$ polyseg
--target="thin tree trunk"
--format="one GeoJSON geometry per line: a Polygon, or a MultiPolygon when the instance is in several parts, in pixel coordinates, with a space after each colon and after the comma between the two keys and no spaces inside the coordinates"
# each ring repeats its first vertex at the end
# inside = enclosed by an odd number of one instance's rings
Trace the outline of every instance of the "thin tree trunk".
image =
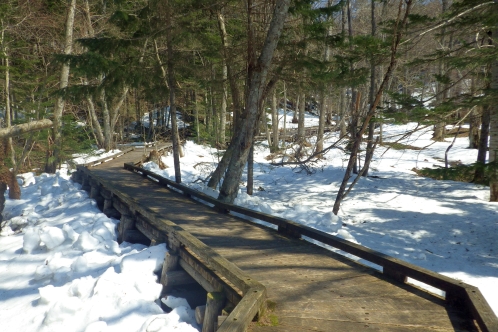
{"type": "Polygon", "coordinates": [[[247,170],[247,194],[249,195],[253,195],[254,181],[254,176],[253,178],[254,172],[254,145],[252,145],[249,152],[248,160],[247,165],[248,163],[247,170]]]}
{"type": "Polygon", "coordinates": [[[301,93],[299,99],[300,97],[299,108],[298,129],[298,143],[301,144],[304,142],[305,138],[305,126],[304,122],[305,118],[305,106],[306,106],[305,102],[305,98],[306,98],[304,93],[301,93]]]}
{"type": "MultiPolygon", "coordinates": [[[[55,173],[57,166],[60,162],[62,149],[62,116],[65,103],[64,97],[58,96],[54,108],[53,134],[54,140],[54,145],[53,156],[47,160],[46,168],[46,172],[51,173],[55,173]]],[[[76,0],[71,0],[71,1],[68,7],[68,13],[66,22],[64,54],[69,56],[72,52],[73,28],[76,4],[76,0]]],[[[69,63],[63,63],[61,71],[59,88],[63,89],[67,88],[69,80],[69,63]]]]}
{"type": "Polygon", "coordinates": [[[285,148],[286,143],[287,129],[286,131],[287,115],[287,94],[285,81],[283,82],[284,96],[284,104],[283,129],[283,134],[282,147],[285,148]]]}
{"type": "Polygon", "coordinates": [[[101,126],[98,120],[98,119],[92,97],[91,96],[87,96],[86,98],[88,103],[90,119],[93,127],[97,142],[98,147],[103,149],[105,145],[105,141],[101,126]]]}
{"type": "Polygon", "coordinates": [[[174,55],[171,32],[172,26],[171,10],[169,0],[166,0],[166,13],[167,25],[166,29],[167,51],[168,56],[167,65],[167,70],[170,96],[170,110],[172,129],[172,133],[173,153],[174,161],[175,179],[176,183],[181,183],[180,154],[180,146],[176,114],[176,105],[175,94],[176,86],[174,70],[174,62],[173,64],[174,55]]]}
{"type": "MultiPolygon", "coordinates": [[[[7,48],[3,45],[4,43],[4,28],[2,30],[1,41],[2,43],[3,51],[5,67],[5,124],[8,130],[11,128],[12,122],[11,99],[10,96],[10,66],[9,57],[7,52],[7,48]]],[[[15,152],[13,144],[12,138],[10,135],[6,140],[7,147],[6,148],[9,153],[12,165],[16,170],[16,163],[15,152]]],[[[3,28],[3,20],[2,22],[2,28],[3,28]]]]}
{"type": "MultiPolygon", "coordinates": [[[[490,108],[490,126],[489,161],[491,163],[498,163],[498,103],[494,103],[490,108]]],[[[490,183],[490,202],[498,202],[498,167],[494,166],[491,174],[490,183]]],[[[491,93],[498,94],[498,59],[495,58],[491,67],[491,83],[490,85],[491,93]]],[[[492,33],[494,47],[498,46],[498,26],[492,33]]],[[[498,0],[495,0],[495,7],[498,6],[498,0]]]]}
{"type": "Polygon", "coordinates": [[[339,211],[340,205],[344,197],[344,193],[346,192],[346,187],[350,178],[351,172],[356,161],[359,148],[362,141],[362,137],[371,119],[374,115],[377,107],[382,97],[383,92],[386,86],[389,81],[397,61],[396,56],[398,47],[402,37],[403,32],[406,26],[413,0],[400,0],[399,3],[397,19],[394,28],[394,37],[391,46],[391,50],[390,63],[385,74],[384,78],[377,91],[375,98],[366,115],[361,128],[356,134],[356,138],[353,143],[349,160],[344,177],[338,192],[333,209],[333,213],[337,215],[339,211]],[[405,4],[405,12],[403,16],[402,15],[403,4],[405,4]]]}
{"type": "MultiPolygon", "coordinates": [[[[485,164],[488,153],[488,144],[490,124],[490,117],[491,107],[486,105],[483,109],[481,120],[481,127],[479,144],[478,151],[477,162],[482,166],[485,164]]],[[[481,167],[476,168],[474,179],[473,182],[478,183],[485,183],[485,178],[484,169],[485,168],[481,167]]]]}
{"type": "Polygon", "coordinates": [[[232,61],[228,53],[228,49],[229,45],[228,40],[228,36],[226,31],[224,18],[222,14],[218,13],[218,18],[220,33],[222,39],[222,43],[223,47],[222,52],[223,57],[226,68],[226,72],[231,92],[233,108],[233,119],[232,123],[233,131],[233,137],[239,124],[239,119],[242,112],[242,106],[241,104],[239,88],[237,84],[236,77],[233,71],[232,61]]]}
{"type": "Polygon", "coordinates": [[[271,146],[273,151],[277,151],[279,146],[279,134],[278,113],[278,109],[277,92],[275,88],[272,95],[272,142],[271,146]]]}
{"type": "MultiPolygon", "coordinates": [[[[369,100],[369,104],[372,105],[375,95],[376,70],[375,60],[373,55],[370,60],[371,73],[370,78],[369,100]]],[[[370,122],[368,130],[367,146],[366,153],[368,155],[373,155],[373,147],[374,141],[373,141],[375,126],[375,122],[370,122]]],[[[374,38],[376,33],[375,10],[375,0],[371,0],[371,34],[374,38]]],[[[364,177],[368,176],[369,167],[369,163],[365,163],[363,174],[364,177]]]]}
{"type": "Polygon", "coordinates": [[[226,143],[226,132],[225,134],[226,126],[226,121],[227,99],[227,88],[226,84],[227,78],[227,68],[226,63],[222,63],[222,92],[221,105],[219,115],[220,119],[219,124],[220,122],[219,135],[219,140],[222,146],[224,147],[226,143]]]}

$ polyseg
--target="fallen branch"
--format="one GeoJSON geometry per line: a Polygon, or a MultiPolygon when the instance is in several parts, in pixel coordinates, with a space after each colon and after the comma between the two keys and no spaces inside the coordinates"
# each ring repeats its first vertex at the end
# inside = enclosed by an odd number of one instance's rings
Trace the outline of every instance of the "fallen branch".
{"type": "Polygon", "coordinates": [[[32,121],[32,122],[16,125],[9,127],[0,129],[0,139],[2,139],[21,135],[28,132],[35,131],[52,127],[53,124],[51,120],[47,119],[41,119],[43,120],[32,121]]]}
{"type": "Polygon", "coordinates": [[[290,162],[269,163],[273,166],[296,165],[299,165],[304,164],[309,162],[314,158],[320,155],[325,153],[330,150],[334,148],[335,148],[339,149],[343,151],[345,150],[341,147],[337,146],[345,137],[347,135],[343,135],[345,136],[340,137],[338,141],[324,149],[320,151],[318,151],[314,153],[309,156],[305,160],[301,160],[290,162]]]}

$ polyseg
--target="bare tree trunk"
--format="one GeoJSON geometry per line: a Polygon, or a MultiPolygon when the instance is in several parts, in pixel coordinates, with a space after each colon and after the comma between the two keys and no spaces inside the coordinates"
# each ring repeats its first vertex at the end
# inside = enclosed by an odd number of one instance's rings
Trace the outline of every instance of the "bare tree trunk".
{"type": "MultiPolygon", "coordinates": [[[[373,103],[375,95],[376,70],[375,60],[373,56],[370,60],[371,73],[370,78],[369,101],[370,106],[373,103]]],[[[375,126],[375,122],[370,122],[369,126],[368,131],[367,145],[366,154],[370,156],[370,160],[373,155],[373,149],[374,139],[373,141],[375,126]]],[[[373,38],[376,33],[375,8],[375,1],[371,0],[371,34],[373,38]]],[[[365,168],[362,175],[365,177],[368,176],[369,164],[365,163],[365,168]]]]}
{"type": "Polygon", "coordinates": [[[298,129],[298,138],[297,140],[299,144],[303,143],[305,139],[305,125],[304,121],[305,119],[305,105],[306,107],[305,99],[306,97],[304,93],[301,93],[299,99],[300,97],[299,108],[298,129]]]}
{"type": "MultiPolygon", "coordinates": [[[[389,80],[396,65],[397,60],[396,57],[398,47],[402,37],[402,34],[405,28],[413,1],[414,0],[400,0],[399,2],[397,19],[394,28],[394,38],[391,45],[390,63],[388,67],[383,80],[378,89],[373,102],[370,106],[368,111],[364,119],[363,124],[359,131],[356,134],[351,151],[349,160],[344,177],[338,192],[333,209],[333,213],[337,215],[339,211],[340,205],[345,195],[347,186],[353,167],[356,163],[357,155],[360,145],[362,141],[362,137],[371,119],[374,115],[377,107],[382,97],[383,92],[389,80]],[[403,7],[405,7],[404,15],[402,15],[403,7]]],[[[350,187],[349,192],[352,187],[350,187]]]]}
{"type": "Polygon", "coordinates": [[[271,148],[273,151],[277,151],[279,147],[279,132],[278,113],[278,109],[277,92],[275,88],[272,95],[272,141],[271,148]]]}
{"type": "Polygon", "coordinates": [[[223,147],[226,146],[226,132],[225,134],[226,126],[226,121],[227,99],[227,87],[226,83],[228,75],[227,72],[227,67],[225,61],[222,65],[222,92],[220,112],[219,115],[220,119],[219,124],[220,122],[219,136],[220,142],[223,147]]]}
{"type": "MultiPolygon", "coordinates": [[[[10,129],[12,124],[12,112],[11,108],[10,85],[10,68],[9,57],[7,52],[7,48],[4,45],[4,37],[3,20],[2,22],[1,44],[2,44],[5,68],[5,124],[8,130],[10,129]]],[[[12,137],[10,136],[6,138],[6,148],[9,153],[12,165],[16,170],[16,161],[15,152],[13,144],[12,137]]]]}
{"type": "MultiPolygon", "coordinates": [[[[326,113],[328,113],[327,96],[329,92],[328,86],[326,85],[321,89],[320,96],[320,104],[319,123],[317,135],[317,140],[315,149],[315,153],[323,150],[324,136],[324,132],[326,117],[326,113]]],[[[329,62],[330,54],[330,50],[329,46],[325,43],[324,58],[323,58],[325,63],[329,62]]],[[[326,38],[332,33],[330,27],[327,31],[326,38]]],[[[330,0],[328,2],[328,7],[332,7],[332,1],[330,0]]]]}
{"type": "MultiPolygon", "coordinates": [[[[491,106],[487,105],[483,109],[481,120],[481,128],[479,144],[478,151],[477,161],[481,166],[485,164],[488,153],[488,140],[490,125],[490,118],[491,106]]],[[[481,167],[477,167],[475,173],[474,177],[473,182],[478,183],[485,183],[485,178],[484,169],[481,167]]]]}
{"type": "Polygon", "coordinates": [[[92,96],[87,96],[87,101],[89,109],[89,113],[91,122],[94,129],[95,137],[96,135],[97,144],[99,148],[104,148],[105,145],[105,141],[101,126],[96,113],[95,106],[91,97],[92,96]]]}
{"type": "Polygon", "coordinates": [[[100,94],[100,98],[102,105],[103,118],[104,132],[104,147],[105,151],[107,151],[111,150],[111,133],[110,118],[110,114],[107,103],[106,99],[105,90],[106,89],[102,88],[100,94]]]}
{"type": "Polygon", "coordinates": [[[283,134],[282,147],[285,147],[287,133],[286,129],[287,115],[287,94],[285,81],[283,82],[284,96],[284,110],[283,123],[284,121],[283,128],[283,134]]]}
{"type": "MultiPolygon", "coordinates": [[[[64,97],[58,96],[54,108],[53,134],[54,140],[54,145],[53,156],[47,160],[46,168],[46,172],[51,173],[55,173],[57,166],[60,162],[62,147],[61,145],[62,141],[62,115],[65,104],[64,97]]],[[[72,52],[73,28],[76,4],[76,0],[71,0],[71,1],[68,7],[68,13],[66,22],[64,54],[69,56],[72,52]]],[[[68,86],[69,78],[69,63],[63,63],[61,71],[59,88],[64,89],[68,86]]]]}
{"type": "Polygon", "coordinates": [[[177,122],[176,115],[176,105],[175,94],[176,86],[174,70],[174,64],[173,62],[174,56],[171,32],[172,24],[171,9],[169,0],[166,0],[166,12],[167,26],[166,30],[167,50],[168,57],[167,64],[167,69],[170,98],[170,110],[172,130],[173,153],[175,174],[175,180],[177,183],[181,183],[180,154],[180,145],[177,122]]]}
{"type": "MultiPolygon", "coordinates": [[[[490,112],[490,127],[489,132],[490,136],[489,151],[489,163],[498,163],[498,103],[494,103],[491,107],[490,112]]],[[[490,202],[498,202],[498,169],[495,165],[491,174],[490,183],[490,202]]],[[[491,93],[498,94],[498,59],[495,58],[491,67],[491,83],[490,85],[491,93]]],[[[498,45],[498,27],[493,30],[492,36],[494,45],[498,45]]],[[[495,0],[495,6],[498,6],[498,0],[495,0]]]]}
{"type": "MultiPolygon", "coordinates": [[[[233,119],[232,123],[234,135],[237,127],[238,128],[239,123],[239,119],[242,112],[242,108],[239,89],[236,81],[236,77],[232,69],[232,61],[228,53],[228,49],[229,45],[228,40],[228,36],[226,31],[224,19],[223,15],[220,12],[218,15],[218,19],[223,48],[222,53],[224,61],[226,67],[226,71],[230,87],[232,99],[233,108],[233,119]]],[[[225,92],[227,94],[226,89],[225,92]]]]}
{"type": "Polygon", "coordinates": [[[253,195],[254,181],[254,145],[252,145],[249,152],[248,160],[247,165],[248,163],[247,170],[247,194],[249,195],[253,195]]]}
{"type": "Polygon", "coordinates": [[[475,108],[471,113],[469,121],[469,125],[470,125],[468,137],[469,137],[469,148],[472,149],[477,149],[479,148],[480,136],[480,132],[479,128],[481,124],[482,112],[482,107],[475,107],[475,108]]]}
{"type": "MultiPolygon", "coordinates": [[[[443,120],[434,126],[434,131],[432,139],[436,141],[444,141],[445,136],[446,132],[446,124],[443,120]]],[[[438,100],[438,105],[445,101],[447,98],[447,92],[446,85],[440,82],[437,82],[436,100],[438,100]]],[[[445,75],[445,67],[444,60],[440,58],[439,65],[439,75],[445,75]]],[[[441,37],[440,41],[441,47],[445,50],[445,29],[443,26],[441,33],[441,37]]],[[[444,15],[447,9],[448,4],[448,0],[442,0],[442,14],[444,15]]]]}
{"type": "MultiPolygon", "coordinates": [[[[252,145],[255,126],[257,124],[259,109],[267,76],[272,59],[287,16],[290,0],[277,0],[268,32],[260,55],[257,60],[250,57],[248,69],[248,92],[246,106],[246,118],[237,129],[238,133],[231,143],[238,148],[233,152],[227,172],[220,191],[219,199],[224,202],[233,203],[238,191],[240,178],[248,157],[249,151],[252,145]]],[[[248,38],[248,54],[251,55],[255,44],[254,36],[248,38]]],[[[252,7],[252,0],[248,0],[248,8],[252,7]]],[[[252,26],[248,23],[248,29],[251,34],[252,26]]],[[[249,14],[249,22],[250,22],[251,19],[249,14]]]]}

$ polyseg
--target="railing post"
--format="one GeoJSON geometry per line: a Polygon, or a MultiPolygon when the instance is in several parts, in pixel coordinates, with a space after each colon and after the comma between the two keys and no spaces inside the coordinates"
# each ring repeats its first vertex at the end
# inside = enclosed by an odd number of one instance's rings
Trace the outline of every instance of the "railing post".
{"type": "Polygon", "coordinates": [[[220,292],[211,292],[207,294],[207,299],[202,330],[202,332],[216,332],[218,325],[218,316],[222,309],[224,305],[225,301],[225,297],[224,293],[220,292]]]}

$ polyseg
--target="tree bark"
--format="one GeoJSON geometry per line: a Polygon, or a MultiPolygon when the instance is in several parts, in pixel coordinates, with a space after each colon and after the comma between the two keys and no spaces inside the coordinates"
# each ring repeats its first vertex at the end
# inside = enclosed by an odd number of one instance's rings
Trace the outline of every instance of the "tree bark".
{"type": "Polygon", "coordinates": [[[43,119],[42,120],[32,121],[24,124],[16,125],[9,127],[0,129],[0,139],[4,139],[10,137],[18,136],[28,132],[37,131],[42,129],[46,129],[52,127],[53,123],[50,119],[43,119]]]}
{"type": "MultiPolygon", "coordinates": [[[[248,73],[248,92],[246,104],[246,119],[239,126],[237,136],[233,139],[231,144],[237,147],[232,155],[229,166],[218,197],[221,201],[232,203],[237,195],[240,179],[251,147],[253,142],[254,129],[258,119],[259,108],[267,76],[276,47],[284,25],[290,3],[290,0],[277,0],[273,15],[263,48],[257,61],[253,60],[249,62],[248,73]]],[[[248,46],[248,53],[251,54],[254,40],[249,37],[248,46]]],[[[248,1],[248,6],[252,6],[251,1],[248,1]]],[[[253,27],[249,26],[249,32],[253,27]]]]}
{"type": "MultiPolygon", "coordinates": [[[[491,163],[498,163],[498,103],[495,102],[491,107],[490,114],[490,126],[489,161],[491,163]]],[[[490,202],[498,202],[498,169],[495,165],[492,170],[490,181],[490,202]]],[[[491,93],[496,96],[498,95],[498,59],[495,58],[491,67],[491,83],[490,85],[491,93]]],[[[498,27],[496,27],[492,34],[494,47],[498,46],[498,27]]],[[[498,0],[495,0],[495,7],[498,7],[498,0]]]]}
{"type": "Polygon", "coordinates": [[[300,100],[299,105],[298,126],[298,135],[297,133],[298,139],[297,138],[298,144],[302,144],[304,142],[305,138],[305,109],[306,105],[305,100],[306,97],[304,93],[301,93],[299,98],[300,100]]]}
{"type": "Polygon", "coordinates": [[[167,50],[168,57],[167,64],[168,83],[169,85],[170,111],[172,131],[173,155],[174,160],[175,178],[175,183],[181,183],[180,154],[180,146],[176,114],[176,96],[175,94],[176,86],[174,68],[174,61],[173,63],[174,56],[172,34],[172,23],[171,8],[168,0],[166,2],[166,12],[167,26],[166,30],[167,50]]]}
{"type": "MultiPolygon", "coordinates": [[[[46,171],[48,173],[55,173],[57,166],[60,162],[62,149],[61,142],[62,144],[62,115],[65,104],[65,101],[62,96],[58,96],[54,108],[53,134],[54,140],[54,145],[53,156],[47,160],[46,171]]],[[[68,55],[72,53],[73,29],[76,4],[76,0],[71,0],[71,1],[68,7],[68,11],[66,23],[64,55],[68,55]]],[[[61,90],[67,88],[69,80],[69,63],[65,62],[62,66],[59,87],[61,90]]]]}
{"type": "MultiPolygon", "coordinates": [[[[370,60],[370,79],[369,100],[369,104],[373,103],[375,95],[376,68],[375,61],[373,55],[370,60]]],[[[367,146],[366,150],[366,154],[370,156],[370,160],[373,155],[374,134],[375,126],[375,122],[370,122],[368,130],[367,146]]],[[[371,34],[373,38],[376,34],[375,7],[375,0],[371,0],[371,34]]],[[[368,176],[369,167],[369,163],[365,163],[364,168],[365,168],[362,175],[365,177],[368,176]]]]}
{"type": "MultiPolygon", "coordinates": [[[[477,161],[481,166],[485,164],[488,153],[488,144],[490,124],[490,116],[491,106],[485,106],[482,113],[481,122],[481,127],[479,144],[478,151],[477,161]]],[[[474,177],[473,182],[478,183],[484,183],[485,179],[484,168],[478,167],[475,172],[475,176],[474,177]]]]}
{"type": "Polygon", "coordinates": [[[362,141],[362,137],[371,119],[374,115],[377,107],[382,97],[383,92],[389,80],[396,65],[397,61],[396,57],[399,44],[400,44],[403,32],[405,28],[413,1],[414,0],[400,0],[399,2],[397,19],[394,28],[394,37],[391,46],[390,63],[388,67],[383,80],[378,89],[373,103],[371,104],[360,129],[356,134],[355,139],[351,148],[350,156],[346,171],[335,201],[333,209],[333,213],[337,215],[339,211],[340,205],[343,199],[347,184],[350,178],[351,172],[356,162],[358,150],[362,141]],[[403,6],[405,2],[405,11],[402,18],[403,6]]]}
{"type": "Polygon", "coordinates": [[[228,77],[226,64],[225,61],[222,65],[222,91],[221,104],[219,116],[220,129],[219,130],[219,141],[222,146],[226,146],[226,122],[227,100],[227,96],[228,98],[226,82],[228,77]]]}
{"type": "Polygon", "coordinates": [[[272,144],[271,146],[273,151],[277,151],[279,147],[279,132],[278,113],[278,109],[277,92],[275,88],[272,95],[272,144]]]}

